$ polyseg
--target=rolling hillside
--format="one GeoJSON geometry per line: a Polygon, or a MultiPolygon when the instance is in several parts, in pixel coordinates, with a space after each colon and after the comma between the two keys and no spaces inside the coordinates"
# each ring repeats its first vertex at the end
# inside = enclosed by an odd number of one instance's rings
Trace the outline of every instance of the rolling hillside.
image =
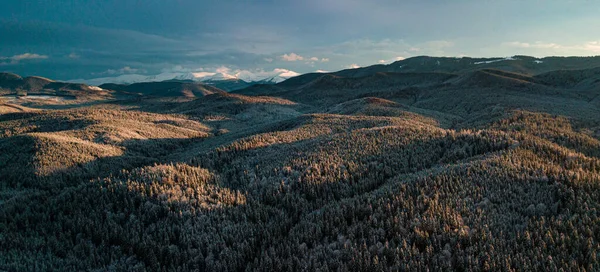
{"type": "Polygon", "coordinates": [[[333,73],[336,75],[348,77],[361,77],[379,72],[438,72],[459,74],[481,69],[496,69],[516,73],[528,75],[535,75],[552,71],[596,68],[600,66],[600,57],[552,57],[538,58],[527,56],[515,56],[503,58],[475,58],[465,57],[459,58],[419,56],[397,61],[388,65],[377,65],[354,69],[344,70],[333,73]]]}
{"type": "Polygon", "coordinates": [[[161,82],[152,82],[136,83],[128,85],[112,84],[104,84],[99,86],[100,88],[119,91],[134,94],[138,94],[143,96],[158,97],[185,97],[187,98],[200,97],[215,93],[223,92],[225,91],[212,86],[200,83],[177,81],[165,81],[161,82]]]}
{"type": "MultiPolygon", "coordinates": [[[[460,58],[440,57],[418,56],[394,62],[388,65],[375,65],[353,69],[349,69],[328,73],[310,73],[291,78],[275,86],[285,89],[294,89],[299,88],[324,76],[328,75],[346,78],[363,78],[372,76],[378,73],[401,73],[406,74],[441,73],[461,75],[481,70],[497,70],[527,76],[534,76],[557,71],[564,71],[564,73],[570,73],[574,70],[586,70],[591,71],[600,66],[600,57],[555,57],[537,58],[526,56],[516,56],[504,58],[474,58],[464,57],[460,58]]],[[[254,86],[244,90],[235,91],[243,94],[260,93],[257,89],[262,86],[254,86]]],[[[274,87],[265,87],[265,93],[274,87]]]]}
{"type": "Polygon", "coordinates": [[[35,76],[23,78],[15,74],[7,73],[0,73],[0,95],[38,95],[43,94],[47,95],[79,97],[92,96],[109,96],[112,94],[106,90],[94,86],[90,86],[83,84],[58,82],[45,78],[35,76]]]}
{"type": "MultiPolygon", "coordinates": [[[[113,97],[96,103],[74,102],[65,107],[29,107],[21,100],[0,101],[0,270],[135,271],[411,271],[417,268],[434,271],[600,271],[600,94],[597,58],[535,58],[516,56],[509,60],[502,58],[489,59],[416,57],[395,63],[325,74],[307,74],[273,85],[257,85],[230,93],[208,85],[178,81],[99,86],[113,97]]],[[[38,77],[22,78],[13,74],[0,74],[3,89],[44,92],[59,83],[38,77]]]]}

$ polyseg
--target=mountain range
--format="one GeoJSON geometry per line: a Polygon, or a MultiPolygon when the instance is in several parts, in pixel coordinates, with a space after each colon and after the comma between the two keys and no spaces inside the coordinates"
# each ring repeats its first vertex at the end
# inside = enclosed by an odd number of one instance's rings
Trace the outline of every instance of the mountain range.
{"type": "Polygon", "coordinates": [[[328,73],[309,73],[278,82],[264,82],[228,92],[216,86],[225,82],[198,82],[184,78],[156,78],[150,82],[101,84],[97,86],[0,73],[0,270],[15,271],[510,271],[600,271],[600,57],[567,57],[443,58],[422,56],[391,63],[328,73]]]}
{"type": "MultiPolygon", "coordinates": [[[[423,73],[427,72],[460,74],[483,69],[495,69],[515,73],[527,75],[534,75],[551,71],[595,68],[600,66],[600,56],[596,57],[552,57],[538,58],[527,56],[517,56],[497,58],[443,57],[418,56],[402,60],[386,65],[382,64],[359,68],[343,70],[326,74],[345,77],[362,77],[371,75],[381,72],[404,73],[423,73]]],[[[297,85],[308,82],[323,75],[323,73],[308,73],[294,78],[286,83],[289,85],[293,84],[297,85]]]]}
{"type": "Polygon", "coordinates": [[[257,84],[273,84],[278,83],[298,74],[292,71],[281,69],[277,69],[272,72],[263,72],[257,75],[249,73],[244,75],[232,74],[225,72],[218,72],[214,73],[204,72],[167,72],[155,75],[126,74],[113,77],[109,77],[89,79],[83,79],[69,80],[69,82],[74,82],[85,83],[89,85],[97,86],[108,83],[121,84],[128,84],[144,82],[179,81],[186,81],[201,82],[215,86],[224,90],[229,91],[240,89],[257,84]]]}

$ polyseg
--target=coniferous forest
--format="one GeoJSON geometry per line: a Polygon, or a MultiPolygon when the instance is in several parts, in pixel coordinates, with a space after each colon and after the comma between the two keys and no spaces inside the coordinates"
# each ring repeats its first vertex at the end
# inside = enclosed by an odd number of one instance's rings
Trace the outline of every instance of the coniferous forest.
{"type": "Polygon", "coordinates": [[[557,59],[582,69],[534,71],[487,67],[479,69],[447,68],[444,61],[473,63],[471,59],[421,58],[404,60],[405,70],[414,62],[426,63],[406,72],[358,69],[329,74],[308,74],[273,85],[256,85],[229,93],[200,83],[168,83],[94,88],[43,84],[23,95],[26,78],[4,74],[0,104],[0,271],[599,271],[600,266],[600,71],[585,66],[598,58],[557,59]],[[50,101],[26,98],[37,92],[62,98],[50,101]],[[443,68],[428,69],[427,63],[437,62],[443,68]]]}

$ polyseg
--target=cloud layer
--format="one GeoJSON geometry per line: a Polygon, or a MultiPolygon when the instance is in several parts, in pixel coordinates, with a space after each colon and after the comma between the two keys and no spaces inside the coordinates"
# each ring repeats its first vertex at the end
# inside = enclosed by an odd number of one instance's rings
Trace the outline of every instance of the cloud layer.
{"type": "Polygon", "coordinates": [[[32,53],[25,53],[17,55],[16,55],[9,57],[0,57],[0,64],[18,64],[22,61],[27,60],[35,60],[48,59],[48,57],[49,56],[32,53]]]}

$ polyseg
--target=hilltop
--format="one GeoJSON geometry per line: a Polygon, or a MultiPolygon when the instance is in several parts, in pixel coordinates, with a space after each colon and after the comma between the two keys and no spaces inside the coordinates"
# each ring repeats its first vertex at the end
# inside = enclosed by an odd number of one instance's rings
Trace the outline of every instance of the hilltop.
{"type": "Polygon", "coordinates": [[[0,73],[0,95],[22,95],[24,96],[28,94],[45,94],[59,96],[106,96],[111,94],[102,89],[94,86],[89,86],[84,84],[61,82],[54,81],[46,78],[34,76],[26,77],[24,78],[18,75],[10,73],[0,73]]]}
{"type": "Polygon", "coordinates": [[[138,94],[143,96],[164,97],[185,97],[187,98],[200,97],[216,93],[223,92],[225,91],[212,86],[200,83],[175,81],[165,81],[161,82],[152,82],[136,83],[128,85],[118,84],[104,84],[99,86],[100,88],[114,90],[134,94],[138,94]]]}
{"type": "Polygon", "coordinates": [[[389,99],[402,104],[460,116],[466,119],[482,115],[489,115],[491,111],[516,109],[546,112],[589,120],[596,120],[598,96],[600,57],[581,58],[577,57],[569,58],[548,57],[540,59],[523,56],[516,56],[509,58],[451,58],[417,57],[396,62],[389,65],[378,65],[324,74],[308,74],[292,78],[274,85],[257,85],[233,92],[248,95],[268,95],[280,97],[326,109],[349,100],[371,96],[389,99]]]}
{"type": "Polygon", "coordinates": [[[330,75],[348,78],[355,78],[371,76],[380,73],[438,73],[461,74],[467,73],[483,69],[492,69],[531,76],[554,71],[565,70],[578,70],[595,68],[600,67],[600,56],[596,57],[552,57],[538,58],[527,56],[517,56],[497,58],[443,57],[417,56],[394,62],[386,65],[380,64],[365,67],[341,70],[341,71],[325,73],[309,73],[294,77],[281,82],[277,85],[289,88],[298,87],[310,82],[324,75],[330,75]]]}
{"type": "Polygon", "coordinates": [[[600,67],[600,56],[596,57],[550,57],[538,58],[527,56],[520,56],[489,58],[477,58],[463,57],[459,58],[447,57],[440,57],[418,56],[394,62],[388,65],[375,65],[362,68],[342,70],[334,73],[336,75],[350,77],[360,77],[378,72],[434,72],[453,73],[458,74],[481,69],[496,69],[516,73],[528,75],[534,75],[552,71],[561,70],[586,69],[600,67]]]}

